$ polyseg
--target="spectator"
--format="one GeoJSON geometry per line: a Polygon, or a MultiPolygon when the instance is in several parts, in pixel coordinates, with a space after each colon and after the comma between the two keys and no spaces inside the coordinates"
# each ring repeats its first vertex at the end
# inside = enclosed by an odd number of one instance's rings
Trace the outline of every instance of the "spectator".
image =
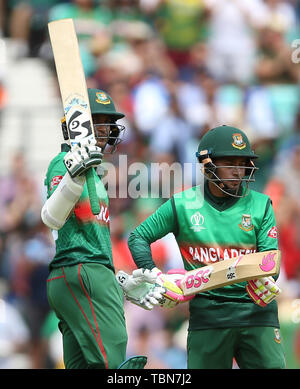
{"type": "Polygon", "coordinates": [[[278,0],[264,0],[266,9],[266,25],[275,25],[283,31],[286,39],[290,39],[296,31],[297,25],[297,16],[295,7],[292,3],[294,1],[278,0]]]}
{"type": "Polygon", "coordinates": [[[255,69],[255,75],[258,82],[269,85],[276,84],[296,84],[299,80],[299,66],[291,61],[292,52],[292,48],[286,41],[284,35],[284,31],[279,23],[273,23],[267,25],[258,32],[258,43],[257,41],[258,57],[255,69]]]}
{"type": "Polygon", "coordinates": [[[252,82],[254,75],[256,48],[255,34],[257,30],[263,26],[265,21],[264,17],[265,13],[264,5],[262,0],[233,0],[227,1],[209,0],[205,0],[205,4],[208,8],[210,16],[208,26],[209,32],[207,42],[209,54],[208,55],[208,67],[216,79],[222,82],[232,82],[244,85],[247,85],[252,82]]]}
{"type": "Polygon", "coordinates": [[[24,238],[24,234],[27,228],[35,224],[40,218],[41,198],[35,180],[28,171],[25,157],[22,152],[17,152],[12,158],[12,162],[11,171],[0,178],[0,208],[2,216],[0,223],[0,229],[3,239],[3,245],[0,266],[0,274],[5,275],[10,281],[13,275],[22,250],[22,242],[24,238]]]}
{"type": "Polygon", "coordinates": [[[8,300],[7,297],[9,286],[5,280],[1,278],[0,281],[0,369],[27,369],[32,367],[30,359],[28,356],[28,350],[30,346],[30,336],[28,327],[24,319],[20,313],[17,307],[8,300]]]}
{"type": "Polygon", "coordinates": [[[112,39],[109,27],[109,24],[112,20],[112,15],[109,9],[102,3],[96,5],[95,0],[71,0],[70,2],[60,3],[51,8],[49,12],[49,21],[51,21],[66,18],[73,18],[79,43],[81,56],[85,72],[87,77],[91,77],[97,69],[97,57],[108,51],[112,44],[112,39]]]}
{"type": "Polygon", "coordinates": [[[48,362],[48,352],[41,336],[41,330],[50,310],[45,287],[46,281],[49,273],[48,266],[54,254],[55,249],[51,235],[43,223],[40,221],[27,232],[23,247],[23,254],[20,258],[17,265],[14,276],[13,283],[18,283],[14,290],[21,311],[30,331],[30,347],[29,351],[32,362],[32,367],[36,369],[44,368],[48,362]],[[21,283],[23,289],[18,288],[21,283]]]}
{"type": "Polygon", "coordinates": [[[202,41],[206,38],[206,9],[204,1],[191,1],[187,2],[184,0],[175,1],[165,0],[156,2],[156,11],[153,16],[156,29],[166,46],[168,55],[181,72],[188,65],[190,50],[197,42],[202,41]]]}

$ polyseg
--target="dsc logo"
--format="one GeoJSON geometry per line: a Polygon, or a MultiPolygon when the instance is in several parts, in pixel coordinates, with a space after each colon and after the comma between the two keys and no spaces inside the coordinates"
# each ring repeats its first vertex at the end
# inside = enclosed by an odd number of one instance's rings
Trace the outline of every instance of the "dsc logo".
{"type": "Polygon", "coordinates": [[[206,266],[205,269],[201,269],[196,272],[195,273],[188,276],[185,282],[186,288],[188,289],[192,288],[201,289],[201,286],[209,281],[210,274],[212,273],[213,268],[210,266],[206,266]]]}

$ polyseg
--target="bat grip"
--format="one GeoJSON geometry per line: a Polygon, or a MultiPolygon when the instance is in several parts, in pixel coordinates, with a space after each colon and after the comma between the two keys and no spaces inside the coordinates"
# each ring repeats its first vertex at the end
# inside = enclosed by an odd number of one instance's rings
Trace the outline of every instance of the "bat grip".
{"type": "Polygon", "coordinates": [[[100,212],[100,208],[97,194],[96,189],[94,177],[92,168],[90,168],[86,173],[86,180],[89,196],[92,213],[97,216],[100,212]]]}

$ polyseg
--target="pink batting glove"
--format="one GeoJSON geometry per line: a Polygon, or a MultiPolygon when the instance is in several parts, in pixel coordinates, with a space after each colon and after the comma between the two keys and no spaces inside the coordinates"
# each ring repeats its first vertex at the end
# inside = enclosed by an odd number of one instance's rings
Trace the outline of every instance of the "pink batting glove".
{"type": "Polygon", "coordinates": [[[262,307],[264,307],[276,298],[281,293],[281,289],[277,285],[272,277],[261,277],[263,278],[248,281],[246,288],[248,294],[254,303],[262,307]]]}

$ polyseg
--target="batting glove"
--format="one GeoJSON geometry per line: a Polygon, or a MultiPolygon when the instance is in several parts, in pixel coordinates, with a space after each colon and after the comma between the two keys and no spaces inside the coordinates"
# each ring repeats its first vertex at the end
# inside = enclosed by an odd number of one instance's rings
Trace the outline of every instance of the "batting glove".
{"type": "Polygon", "coordinates": [[[254,303],[262,307],[264,307],[276,298],[281,293],[281,289],[277,285],[272,277],[263,277],[263,278],[252,280],[247,282],[246,289],[248,294],[254,303]]]}
{"type": "Polygon", "coordinates": [[[183,303],[188,301],[192,299],[195,295],[189,296],[184,296],[182,290],[180,286],[180,282],[184,276],[187,270],[181,269],[173,269],[168,271],[167,274],[162,273],[160,269],[156,268],[151,270],[151,273],[156,275],[156,279],[155,282],[166,290],[163,293],[164,298],[160,305],[165,308],[172,308],[179,304],[179,303],[183,303]]]}
{"type": "Polygon", "coordinates": [[[125,298],[129,301],[147,310],[152,310],[156,306],[161,305],[159,304],[163,301],[163,297],[162,293],[166,290],[155,283],[156,276],[152,274],[150,270],[146,269],[136,269],[130,275],[123,271],[119,271],[116,276],[116,278],[123,291],[125,298]]]}
{"type": "Polygon", "coordinates": [[[89,168],[98,166],[102,162],[103,154],[101,149],[96,144],[96,139],[84,139],[76,145],[65,155],[64,159],[64,163],[68,171],[72,178],[80,175],[86,172],[89,168]]]}

